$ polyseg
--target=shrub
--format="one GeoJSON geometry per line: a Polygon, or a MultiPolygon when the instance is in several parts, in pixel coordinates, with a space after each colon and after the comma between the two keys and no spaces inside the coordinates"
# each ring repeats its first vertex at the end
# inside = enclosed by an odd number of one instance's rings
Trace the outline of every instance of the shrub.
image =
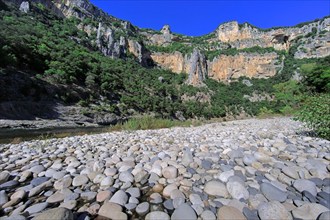
{"type": "MultiPolygon", "coordinates": [[[[183,122],[166,119],[159,118],[155,118],[151,116],[145,116],[137,118],[132,118],[125,122],[122,125],[118,125],[114,126],[116,130],[140,130],[155,129],[168,128],[176,126],[181,126],[185,127],[189,126],[194,125],[194,123],[190,121],[185,121],[183,122]]],[[[201,124],[197,124],[195,125],[199,125],[201,124]]]]}
{"type": "Polygon", "coordinates": [[[307,127],[311,128],[319,136],[326,139],[330,140],[330,94],[321,94],[323,95],[314,96],[307,98],[302,108],[297,114],[296,118],[295,119],[303,122],[306,123],[307,127]]]}
{"type": "Polygon", "coordinates": [[[273,114],[274,112],[270,109],[266,108],[268,107],[263,107],[261,108],[260,108],[259,112],[259,116],[262,117],[267,117],[273,114]]]}

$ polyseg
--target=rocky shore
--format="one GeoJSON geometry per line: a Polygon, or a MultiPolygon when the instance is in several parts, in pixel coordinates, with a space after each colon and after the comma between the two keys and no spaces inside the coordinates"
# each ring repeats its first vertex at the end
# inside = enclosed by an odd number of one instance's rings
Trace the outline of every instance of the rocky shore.
{"type": "Polygon", "coordinates": [[[330,141],[302,135],[305,128],[300,123],[287,118],[275,118],[273,119],[255,119],[209,124],[198,127],[137,131],[127,131],[54,139],[30,141],[17,144],[8,144],[0,145],[0,213],[1,219],[76,219],[83,220],[92,219],[197,219],[206,220],[217,219],[221,220],[232,219],[310,219],[329,220],[330,213],[330,141]]]}

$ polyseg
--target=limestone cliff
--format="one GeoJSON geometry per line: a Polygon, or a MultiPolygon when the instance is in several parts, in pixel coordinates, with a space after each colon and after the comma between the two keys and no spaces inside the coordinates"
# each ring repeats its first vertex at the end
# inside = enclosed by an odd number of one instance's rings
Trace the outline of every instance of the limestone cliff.
{"type": "Polygon", "coordinates": [[[207,62],[205,57],[198,49],[194,49],[190,59],[189,66],[190,66],[188,74],[188,78],[186,82],[186,83],[191,85],[198,86],[203,85],[203,81],[207,78],[208,71],[207,62]]]}
{"type": "Polygon", "coordinates": [[[222,55],[210,61],[206,61],[205,57],[199,52],[194,51],[192,55],[188,56],[184,56],[179,52],[169,54],[165,53],[155,53],[151,54],[152,58],[160,67],[171,70],[176,73],[181,73],[183,72],[188,74],[189,81],[193,84],[198,84],[207,77],[217,80],[226,81],[244,76],[251,78],[253,77],[260,78],[266,78],[275,75],[282,65],[277,54],[273,53],[260,54],[254,53],[242,53],[232,56],[222,55]],[[199,74],[194,74],[197,70],[201,77],[197,77],[199,74]]]}
{"type": "Polygon", "coordinates": [[[171,32],[170,27],[169,25],[165,25],[160,31],[159,33],[144,33],[145,36],[152,44],[157,45],[165,45],[168,43],[172,42],[173,36],[171,32]]]}
{"type": "Polygon", "coordinates": [[[244,76],[251,78],[253,77],[258,78],[266,78],[272,76],[276,74],[281,65],[275,65],[280,62],[278,62],[278,55],[275,53],[258,54],[254,53],[250,54],[246,53],[242,53],[232,56],[222,55],[216,58],[212,61],[208,61],[208,68],[209,70],[208,75],[212,78],[218,80],[229,80],[237,78],[244,76]]]}
{"type": "MultiPolygon", "coordinates": [[[[272,47],[278,50],[288,50],[291,45],[292,41],[298,38],[307,35],[316,31],[316,35],[321,32],[327,32],[327,36],[319,40],[323,42],[325,41],[329,43],[330,39],[329,33],[330,29],[330,17],[324,19],[306,24],[298,27],[278,28],[267,30],[260,29],[252,26],[246,23],[242,25],[239,25],[238,22],[234,21],[222,24],[217,28],[216,33],[217,38],[219,41],[229,43],[232,47],[240,49],[244,48],[248,48],[256,46],[265,47],[272,47]]],[[[329,50],[323,50],[320,53],[321,56],[325,56],[330,55],[329,50]]]]}
{"type": "Polygon", "coordinates": [[[165,25],[160,31],[137,28],[127,21],[121,20],[107,14],[93,5],[87,0],[4,0],[5,2],[17,4],[22,12],[28,13],[32,6],[40,3],[62,17],[76,17],[82,21],[77,28],[85,31],[103,54],[112,58],[120,58],[125,59],[129,53],[135,56],[137,61],[145,66],[151,66],[155,63],[162,68],[169,69],[176,73],[188,73],[188,83],[198,85],[207,77],[227,81],[242,76],[263,78],[275,75],[282,66],[282,61],[275,52],[271,53],[260,52],[262,53],[236,51],[235,55],[220,55],[211,60],[207,60],[203,53],[210,53],[225,50],[237,49],[237,50],[255,47],[272,48],[276,51],[297,48],[294,52],[295,59],[324,57],[330,55],[330,17],[326,17],[317,21],[301,24],[294,27],[273,28],[265,30],[253,26],[247,23],[239,24],[235,21],[225,23],[219,26],[216,31],[202,37],[191,37],[172,33],[169,25],[165,25]],[[156,50],[150,52],[144,45],[150,46],[156,50]],[[193,53],[184,55],[180,52],[193,51],[193,53]],[[93,21],[89,23],[83,22],[86,18],[93,21]],[[183,49],[189,46],[189,50],[183,49]]]}
{"type": "Polygon", "coordinates": [[[153,53],[152,52],[151,57],[154,61],[157,64],[161,67],[172,71],[176,73],[188,73],[190,68],[188,64],[189,60],[188,60],[187,56],[183,56],[182,53],[178,52],[175,52],[170,54],[168,53],[153,53]]]}

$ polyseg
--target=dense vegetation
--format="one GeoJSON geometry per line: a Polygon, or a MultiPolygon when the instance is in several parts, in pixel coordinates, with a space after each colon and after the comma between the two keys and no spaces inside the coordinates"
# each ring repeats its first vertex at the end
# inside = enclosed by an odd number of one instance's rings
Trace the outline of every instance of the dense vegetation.
{"type": "MultiPolygon", "coordinates": [[[[155,68],[144,68],[134,58],[129,56],[125,60],[111,59],[102,55],[96,47],[94,34],[90,36],[76,27],[81,22],[89,22],[76,19],[64,19],[56,17],[44,8],[36,6],[32,8],[32,12],[25,14],[2,6],[0,13],[0,65],[1,71],[11,69],[27,71],[34,77],[56,85],[66,85],[79,87],[87,95],[76,97],[70,89],[60,94],[52,94],[54,99],[65,104],[78,104],[85,107],[84,114],[88,114],[91,109],[109,112],[124,116],[135,114],[151,113],[162,118],[205,118],[222,117],[230,115],[237,115],[243,112],[249,115],[257,115],[261,113],[273,113],[292,114],[300,109],[304,109],[298,118],[306,122],[322,136],[329,138],[329,131],[322,128],[329,123],[329,117],[317,117],[313,114],[329,114],[329,106],[326,100],[329,96],[330,88],[330,58],[318,59],[305,59],[297,60],[292,57],[299,46],[298,42],[287,52],[276,52],[285,57],[284,67],[280,73],[269,79],[253,79],[241,78],[228,85],[208,78],[203,87],[194,87],[185,84],[186,74],[175,74],[169,71],[155,68]],[[295,71],[301,72],[304,79],[301,83],[290,79],[295,71]],[[320,98],[305,98],[312,95],[320,98]],[[314,108],[319,111],[310,113],[314,108]]],[[[149,46],[148,50],[166,52],[180,51],[185,54],[191,53],[195,45],[203,45],[210,36],[206,35],[195,40],[187,38],[185,43],[174,42],[165,47],[155,46],[149,46]]],[[[254,47],[241,50],[230,48],[214,51],[204,51],[209,59],[221,54],[234,55],[240,52],[257,53],[275,52],[274,48],[266,48],[254,47]]]]}

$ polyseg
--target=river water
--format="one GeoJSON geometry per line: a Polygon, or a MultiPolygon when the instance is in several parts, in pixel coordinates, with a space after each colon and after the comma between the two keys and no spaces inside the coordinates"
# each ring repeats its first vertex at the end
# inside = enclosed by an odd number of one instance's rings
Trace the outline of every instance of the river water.
{"type": "Polygon", "coordinates": [[[108,132],[110,127],[104,126],[100,126],[98,127],[69,127],[53,128],[31,129],[0,129],[0,144],[13,143],[17,143],[23,141],[31,140],[36,139],[57,138],[71,136],[89,134],[108,132]]]}

